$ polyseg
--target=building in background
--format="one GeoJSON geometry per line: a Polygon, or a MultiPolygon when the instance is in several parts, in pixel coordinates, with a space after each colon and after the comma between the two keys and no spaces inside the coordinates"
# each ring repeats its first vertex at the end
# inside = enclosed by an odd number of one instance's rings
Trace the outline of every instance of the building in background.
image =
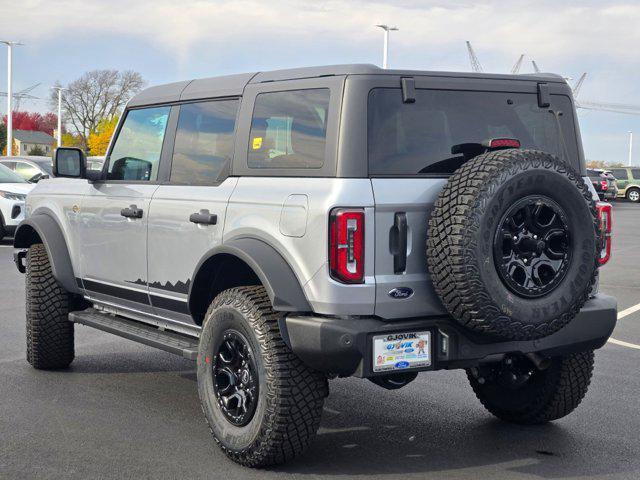
{"type": "Polygon", "coordinates": [[[35,155],[50,156],[55,142],[54,137],[44,132],[39,131],[21,130],[13,130],[14,148],[14,155],[35,155]]]}

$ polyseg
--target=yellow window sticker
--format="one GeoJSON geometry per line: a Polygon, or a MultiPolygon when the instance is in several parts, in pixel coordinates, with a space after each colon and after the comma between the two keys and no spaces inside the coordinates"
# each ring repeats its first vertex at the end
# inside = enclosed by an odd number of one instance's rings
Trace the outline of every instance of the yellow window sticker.
{"type": "Polygon", "coordinates": [[[261,137],[254,137],[253,140],[252,147],[254,150],[258,150],[259,149],[262,147],[263,138],[261,137]]]}

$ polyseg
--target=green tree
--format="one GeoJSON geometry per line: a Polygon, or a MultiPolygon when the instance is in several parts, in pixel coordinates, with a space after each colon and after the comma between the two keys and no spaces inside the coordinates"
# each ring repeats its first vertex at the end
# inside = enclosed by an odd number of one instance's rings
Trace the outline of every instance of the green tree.
{"type": "Polygon", "coordinates": [[[28,155],[39,156],[44,156],[47,154],[46,153],[43,148],[37,145],[36,145],[28,151],[28,155]]]}

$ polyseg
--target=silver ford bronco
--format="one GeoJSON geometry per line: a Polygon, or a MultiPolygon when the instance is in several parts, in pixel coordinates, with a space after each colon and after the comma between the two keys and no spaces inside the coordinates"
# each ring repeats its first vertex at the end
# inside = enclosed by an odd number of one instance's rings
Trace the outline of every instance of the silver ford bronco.
{"type": "Polygon", "coordinates": [[[345,65],[254,73],[187,81],[149,88],[130,100],[113,137],[102,171],[88,170],[82,150],[59,147],[54,157],[55,178],[39,182],[26,201],[27,216],[15,233],[15,262],[26,275],[27,360],[37,369],[64,369],[74,360],[74,326],[80,323],[197,361],[198,395],[215,441],[232,460],[253,468],[286,462],[307,448],[318,428],[330,378],[351,376],[366,378],[385,389],[403,388],[425,370],[465,369],[474,392],[489,412],[506,421],[532,425],[561,418],[576,408],[585,394],[593,372],[594,350],[604,346],[616,323],[616,299],[597,293],[598,269],[611,254],[611,206],[599,202],[587,175],[572,93],[564,79],[554,75],[503,75],[387,70],[368,65],[345,65]]]}

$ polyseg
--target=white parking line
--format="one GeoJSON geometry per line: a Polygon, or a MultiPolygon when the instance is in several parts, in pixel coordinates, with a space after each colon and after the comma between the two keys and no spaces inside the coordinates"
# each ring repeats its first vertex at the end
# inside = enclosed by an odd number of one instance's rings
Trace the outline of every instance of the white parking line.
{"type": "Polygon", "coordinates": [[[640,350],[640,345],[638,345],[618,340],[613,338],[609,338],[607,343],[609,343],[630,348],[640,350]]]}
{"type": "MultiPolygon", "coordinates": [[[[609,338],[608,343],[626,347],[640,350],[640,345],[635,344],[622,341],[613,338],[609,338]]],[[[619,312],[617,318],[619,320],[640,310],[640,303],[619,312]]]]}

